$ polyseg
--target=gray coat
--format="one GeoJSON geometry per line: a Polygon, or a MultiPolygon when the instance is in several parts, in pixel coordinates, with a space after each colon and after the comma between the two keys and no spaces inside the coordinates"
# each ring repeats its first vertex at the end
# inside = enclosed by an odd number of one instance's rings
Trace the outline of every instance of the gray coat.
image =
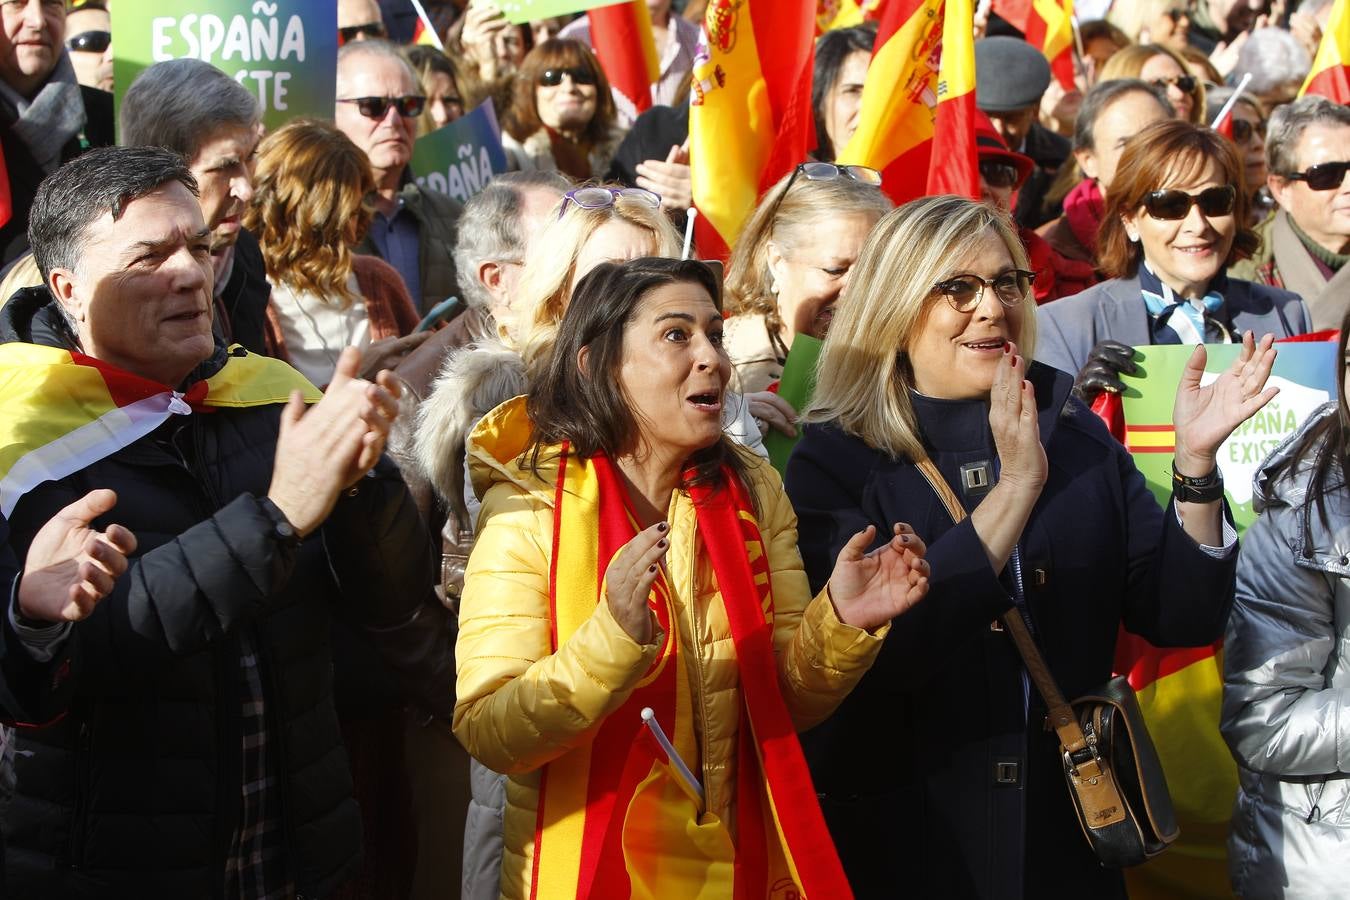
{"type": "Polygon", "coordinates": [[[1275,450],[1256,474],[1255,503],[1262,515],[1246,533],[1238,563],[1236,601],[1226,630],[1221,730],[1238,763],[1240,783],[1229,840],[1230,873],[1235,891],[1245,898],[1321,898],[1350,896],[1350,491],[1334,471],[1328,477],[1327,510],[1330,527],[1304,505],[1312,464],[1306,459],[1273,480],[1273,499],[1262,503],[1273,469],[1289,461],[1304,433],[1317,421],[1335,414],[1335,404],[1326,404],[1275,450]]]}
{"type": "MultiPolygon", "coordinates": [[[[1126,279],[1112,279],[1093,286],[1078,294],[1047,303],[1037,308],[1038,335],[1035,357],[1038,361],[1072,374],[1079,373],[1093,347],[1101,340],[1112,339],[1134,347],[1152,344],[1147,313],[1138,277],[1126,279]]],[[[1277,339],[1305,333],[1310,330],[1309,319],[1303,303],[1297,295],[1280,289],[1229,278],[1225,304],[1235,335],[1251,329],[1258,338],[1272,332],[1277,339]]]]}

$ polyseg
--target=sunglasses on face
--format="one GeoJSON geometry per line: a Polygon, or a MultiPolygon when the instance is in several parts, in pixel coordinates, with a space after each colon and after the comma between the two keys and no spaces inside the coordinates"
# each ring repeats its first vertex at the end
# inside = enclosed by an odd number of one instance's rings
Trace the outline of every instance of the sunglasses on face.
{"type": "Polygon", "coordinates": [[[1309,188],[1316,191],[1332,190],[1340,187],[1348,170],[1350,170],[1350,162],[1342,161],[1323,163],[1311,166],[1303,172],[1294,172],[1283,176],[1291,180],[1304,180],[1309,188]]]}
{"type": "Polygon", "coordinates": [[[562,84],[564,76],[569,76],[575,85],[593,85],[597,82],[594,75],[589,69],[582,67],[568,67],[566,68],[552,68],[544,70],[540,75],[538,80],[539,86],[552,87],[562,84]]]}
{"type": "Polygon", "coordinates": [[[388,33],[380,21],[360,25],[344,27],[338,29],[340,41],[345,44],[354,40],[361,36],[372,38],[384,38],[388,33]]]}
{"type": "Polygon", "coordinates": [[[1266,124],[1264,120],[1254,124],[1248,121],[1234,118],[1232,122],[1232,131],[1235,142],[1243,144],[1249,143],[1255,135],[1264,137],[1266,124]]]}
{"type": "Polygon", "coordinates": [[[981,177],[990,187],[1003,189],[1016,187],[1018,180],[1018,169],[1009,163],[992,161],[979,161],[979,172],[981,177]]]}
{"type": "Polygon", "coordinates": [[[932,292],[941,295],[958,312],[965,313],[973,311],[979,304],[986,288],[991,288],[997,300],[1005,307],[1012,308],[1024,302],[1031,289],[1036,273],[1018,269],[1014,269],[997,276],[993,279],[986,279],[974,274],[959,274],[933,285],[932,292]]]}
{"type": "Polygon", "coordinates": [[[1197,84],[1197,80],[1194,76],[1188,75],[1181,75],[1168,78],[1158,78],[1151,81],[1155,86],[1165,90],[1170,86],[1175,86],[1184,93],[1191,94],[1196,90],[1197,84]]]}
{"type": "Polygon", "coordinates": [[[1189,15],[1187,11],[1184,7],[1177,7],[1166,10],[1164,14],[1173,21],[1174,25],[1184,19],[1188,19],[1189,15]]]}
{"type": "Polygon", "coordinates": [[[86,31],[67,39],[66,45],[70,50],[80,52],[103,53],[111,45],[111,33],[106,31],[86,31]]]}
{"type": "Polygon", "coordinates": [[[562,218],[570,203],[584,209],[595,209],[613,206],[621,200],[633,202],[655,209],[660,208],[661,196],[653,192],[639,188],[586,187],[567,192],[559,209],[559,218],[562,218]]]}
{"type": "Polygon", "coordinates": [[[1146,195],[1143,201],[1144,208],[1152,218],[1162,220],[1179,220],[1185,218],[1193,205],[1198,206],[1206,217],[1220,217],[1232,214],[1236,198],[1236,188],[1230,184],[1206,189],[1195,195],[1176,189],[1157,190],[1146,195]]]}
{"type": "Polygon", "coordinates": [[[362,116],[378,121],[382,120],[391,106],[396,108],[400,116],[407,118],[414,118],[421,114],[425,106],[426,96],[407,95],[399,97],[368,97],[341,99],[336,101],[340,103],[355,103],[362,116]]]}

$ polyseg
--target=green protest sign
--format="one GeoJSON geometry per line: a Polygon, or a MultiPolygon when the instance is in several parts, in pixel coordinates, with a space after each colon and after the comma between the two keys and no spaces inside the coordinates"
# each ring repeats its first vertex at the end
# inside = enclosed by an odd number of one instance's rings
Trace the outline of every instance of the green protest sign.
{"type": "Polygon", "coordinates": [[[212,64],[234,78],[258,98],[266,127],[271,130],[300,115],[331,119],[334,111],[337,40],[336,4],[329,0],[154,0],[150,2],[119,2],[113,13],[113,25],[117,37],[114,67],[116,105],[139,73],[154,63],[177,58],[196,58],[212,64]]]}
{"type": "Polygon", "coordinates": [[[507,165],[493,104],[489,99],[465,115],[417,140],[410,166],[421,186],[452,197],[463,203],[487,186],[492,177],[505,171],[507,165]]]}
{"type": "Polygon", "coordinates": [[[521,24],[536,20],[565,15],[616,4],[624,0],[495,0],[497,6],[511,23],[521,24]]]}
{"type": "MultiPolygon", "coordinates": [[[[1255,518],[1252,508],[1252,478],[1262,461],[1321,404],[1335,397],[1336,379],[1340,369],[1336,359],[1337,344],[1333,341],[1277,344],[1278,354],[1268,385],[1280,387],[1280,393],[1229,437],[1219,448],[1218,462],[1238,530],[1242,532],[1255,518]]],[[[1190,346],[1163,345],[1134,348],[1141,375],[1123,378],[1128,388],[1122,397],[1126,429],[1126,445],[1153,493],[1165,507],[1171,495],[1171,468],[1175,439],[1172,409],[1181,375],[1194,348],[1190,346]]],[[[1239,345],[1208,345],[1204,384],[1212,383],[1239,353],[1239,345]]]]}
{"type": "MultiPolygon", "coordinates": [[[[804,411],[814,392],[816,376],[816,363],[824,342],[805,334],[798,334],[794,338],[778,388],[778,395],[787,402],[800,414],[804,411]]],[[[763,440],[771,462],[780,474],[784,474],[789,457],[800,436],[800,426],[798,426],[798,437],[790,437],[772,428],[763,440]]]]}

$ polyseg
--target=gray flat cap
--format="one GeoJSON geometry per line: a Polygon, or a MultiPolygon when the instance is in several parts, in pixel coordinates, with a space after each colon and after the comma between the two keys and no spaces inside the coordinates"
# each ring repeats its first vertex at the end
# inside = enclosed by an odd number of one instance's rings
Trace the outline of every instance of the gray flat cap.
{"type": "Polygon", "coordinates": [[[1042,53],[1022,39],[1005,36],[993,36],[975,42],[976,84],[976,106],[987,112],[1008,112],[1038,105],[1051,80],[1051,70],[1048,62],[1042,53]]]}

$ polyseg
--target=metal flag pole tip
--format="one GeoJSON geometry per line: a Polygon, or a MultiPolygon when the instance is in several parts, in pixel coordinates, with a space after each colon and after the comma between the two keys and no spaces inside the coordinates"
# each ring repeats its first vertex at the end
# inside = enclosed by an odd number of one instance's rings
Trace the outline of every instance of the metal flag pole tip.
{"type": "Polygon", "coordinates": [[[681,259],[689,259],[691,250],[694,227],[694,221],[698,214],[697,208],[691,206],[687,211],[687,216],[682,253],[681,259]]]}
{"type": "Polygon", "coordinates": [[[649,707],[644,707],[640,714],[644,723],[663,750],[682,781],[685,788],[697,802],[701,814],[704,807],[704,791],[701,785],[670,742],[656,718],[653,710],[649,707]]]}

